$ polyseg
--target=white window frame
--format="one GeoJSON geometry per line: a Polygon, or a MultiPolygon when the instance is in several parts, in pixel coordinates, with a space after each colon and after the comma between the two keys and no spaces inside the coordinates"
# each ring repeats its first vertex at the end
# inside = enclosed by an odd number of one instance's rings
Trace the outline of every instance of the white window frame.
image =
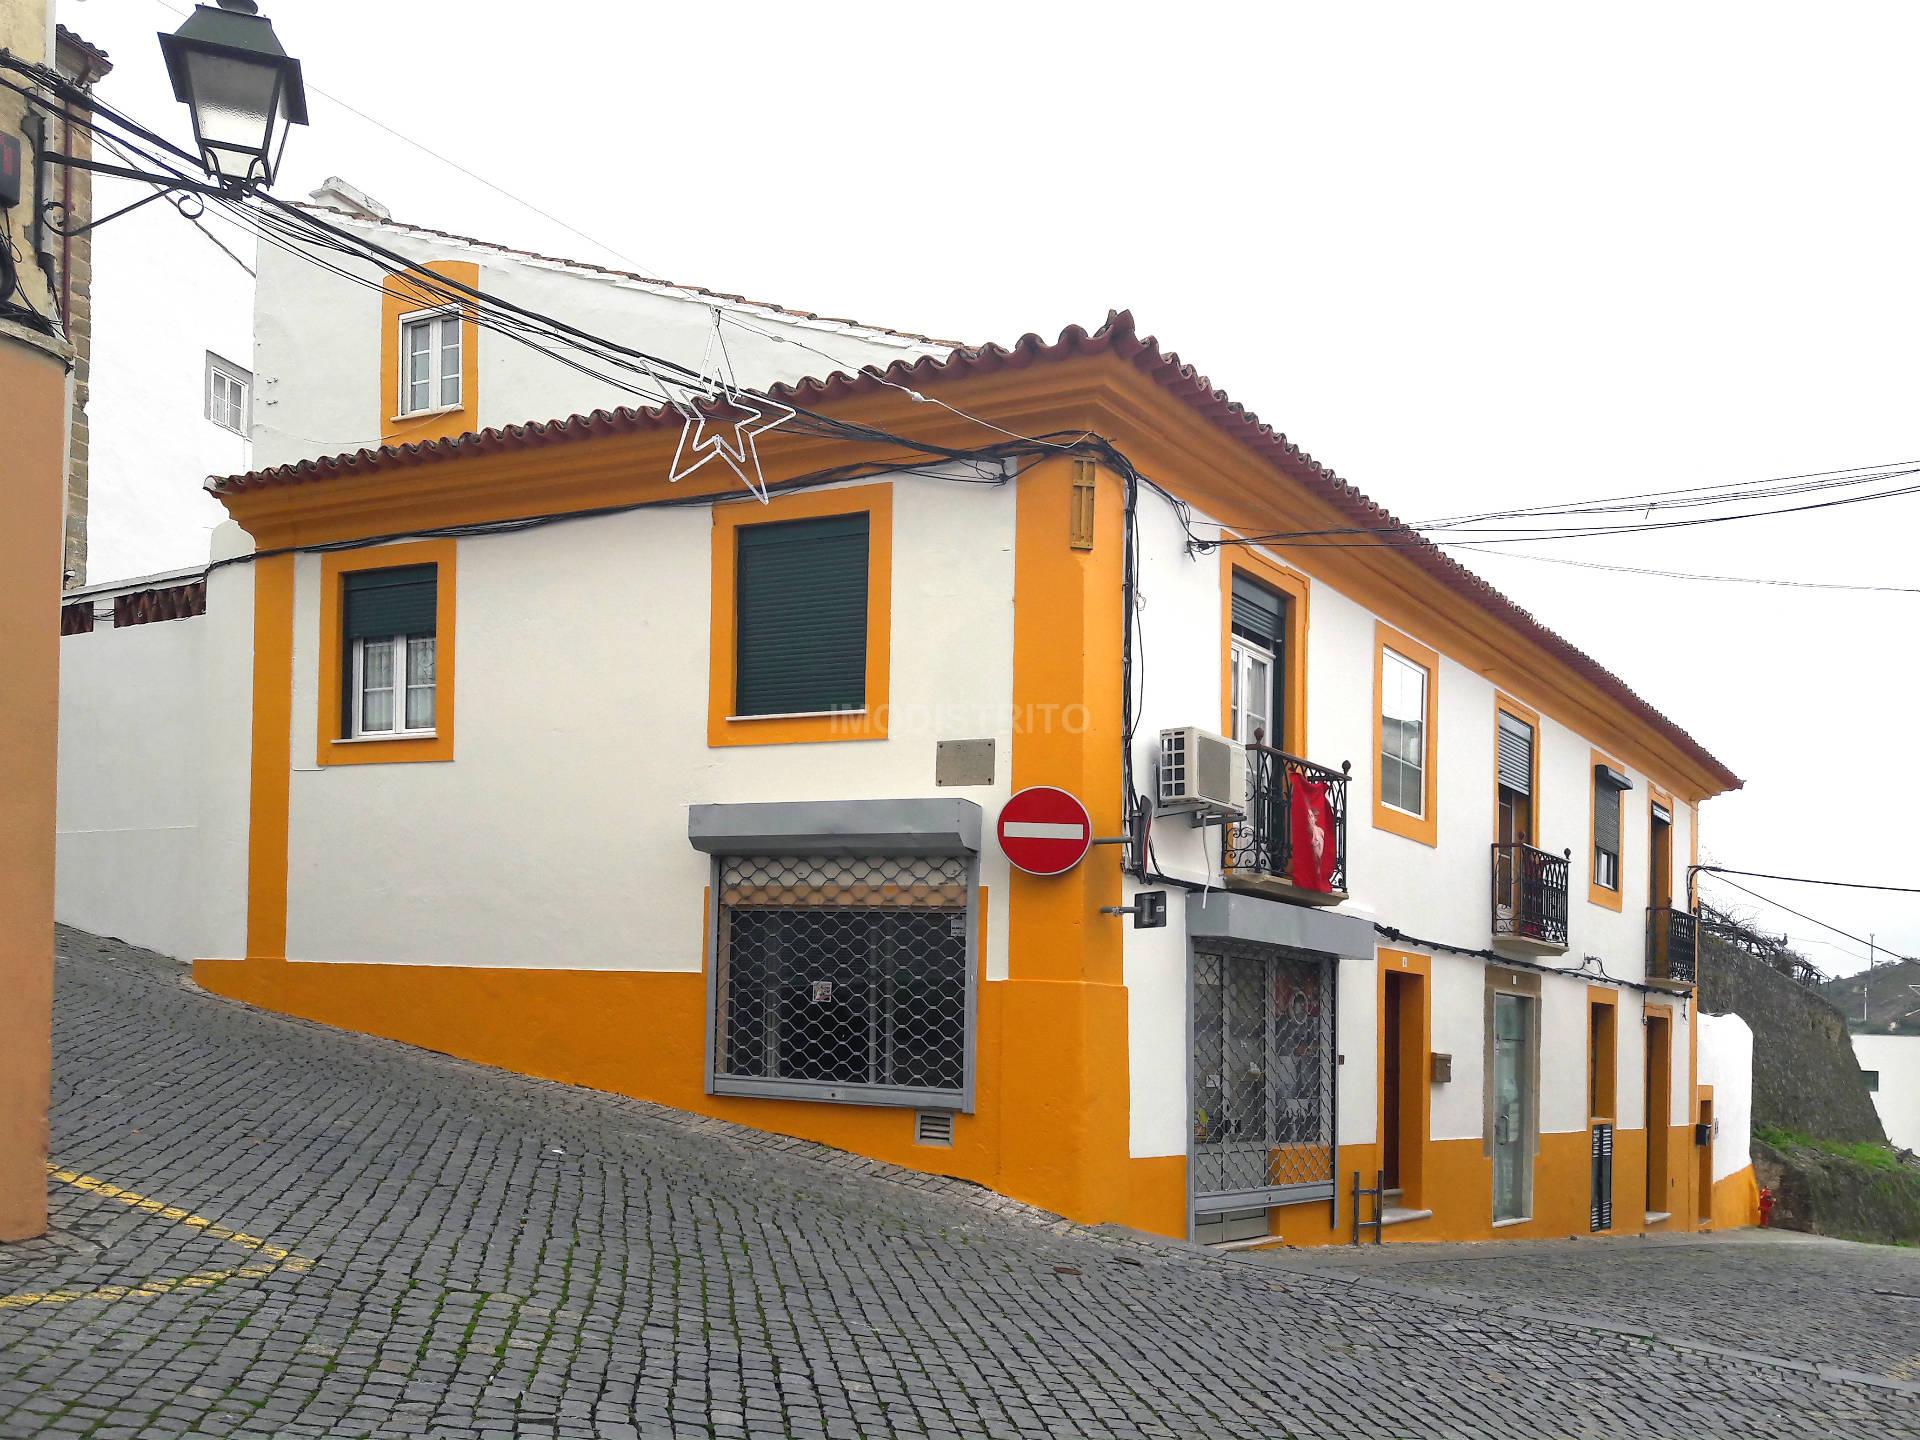
{"type": "MultiPolygon", "coordinates": [[[[1420,798],[1420,809],[1410,810],[1381,796],[1380,803],[1387,808],[1417,819],[1425,819],[1427,778],[1432,760],[1430,739],[1432,732],[1431,718],[1433,677],[1426,666],[1401,654],[1389,645],[1383,647],[1383,666],[1400,665],[1419,677],[1421,690],[1421,742],[1416,793],[1420,798]]],[[[1390,672],[1383,672],[1380,701],[1383,747],[1386,723],[1391,717],[1386,713],[1390,672]]],[[[1393,756],[1401,764],[1408,763],[1397,756],[1393,756]]]]}
{"type": "Polygon", "coordinates": [[[205,417],[218,426],[244,438],[250,438],[252,373],[208,350],[203,385],[203,401],[205,417]],[[239,424],[229,423],[226,413],[230,408],[223,396],[222,413],[216,414],[214,402],[214,385],[216,380],[239,391],[239,424]]]}
{"type": "Polygon", "coordinates": [[[402,314],[398,320],[396,419],[458,411],[465,405],[464,376],[467,339],[459,306],[446,306],[402,314]],[[423,324],[433,325],[429,347],[429,404],[415,408],[410,406],[409,335],[414,327],[423,324]],[[446,349],[443,324],[450,318],[454,324],[461,364],[449,375],[443,368],[446,349]],[[454,383],[456,397],[451,403],[441,400],[447,379],[454,383]]]}
{"type": "Polygon", "coordinates": [[[1276,656],[1270,649],[1235,633],[1231,638],[1231,658],[1232,668],[1230,705],[1233,733],[1230,737],[1235,743],[1245,745],[1254,743],[1251,728],[1247,723],[1250,713],[1247,698],[1253,686],[1253,673],[1256,662],[1264,665],[1266,676],[1264,701],[1259,713],[1264,722],[1265,737],[1262,743],[1276,749],[1281,748],[1274,730],[1274,703],[1276,691],[1276,656]]]}
{"type": "Polygon", "coordinates": [[[351,699],[349,740],[377,740],[437,737],[438,693],[437,634],[416,633],[354,638],[352,642],[350,669],[351,699]],[[369,639],[393,644],[395,648],[394,681],[393,686],[395,727],[368,731],[363,724],[364,688],[364,647],[369,639]],[[411,639],[435,638],[435,677],[433,686],[435,725],[422,728],[405,728],[407,685],[407,646],[411,639]]]}

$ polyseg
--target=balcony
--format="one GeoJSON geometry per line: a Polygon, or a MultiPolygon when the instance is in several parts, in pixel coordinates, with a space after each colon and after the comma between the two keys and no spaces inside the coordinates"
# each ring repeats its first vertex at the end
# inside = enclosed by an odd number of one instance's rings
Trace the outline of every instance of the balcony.
{"type": "Polygon", "coordinates": [[[1513,949],[1552,954],[1564,953],[1568,947],[1568,911],[1570,852],[1558,856],[1524,843],[1497,844],[1493,845],[1492,930],[1496,945],[1504,944],[1513,949]]]}
{"type": "Polygon", "coordinates": [[[1337,772],[1257,742],[1248,746],[1248,810],[1245,819],[1228,822],[1223,828],[1223,869],[1228,887],[1310,906],[1336,905],[1348,898],[1347,855],[1347,797],[1350,763],[1337,772]],[[1317,852],[1302,851],[1296,866],[1296,838],[1302,847],[1318,842],[1317,852]],[[1324,795],[1324,811],[1316,802],[1324,795]]]}
{"type": "Polygon", "coordinates": [[[1697,915],[1688,911],[1669,908],[1650,908],[1647,913],[1647,937],[1646,972],[1649,983],[1679,989],[1692,986],[1698,979],[1699,922],[1697,915]]]}

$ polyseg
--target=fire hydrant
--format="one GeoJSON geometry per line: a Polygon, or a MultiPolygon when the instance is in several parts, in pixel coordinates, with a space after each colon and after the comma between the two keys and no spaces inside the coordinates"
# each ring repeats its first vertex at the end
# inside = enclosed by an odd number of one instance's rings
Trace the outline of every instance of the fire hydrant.
{"type": "Polygon", "coordinates": [[[1760,1226],[1765,1227],[1770,1226],[1770,1218],[1774,1203],[1774,1194],[1770,1188],[1762,1188],[1759,1193],[1759,1210],[1760,1226]]]}

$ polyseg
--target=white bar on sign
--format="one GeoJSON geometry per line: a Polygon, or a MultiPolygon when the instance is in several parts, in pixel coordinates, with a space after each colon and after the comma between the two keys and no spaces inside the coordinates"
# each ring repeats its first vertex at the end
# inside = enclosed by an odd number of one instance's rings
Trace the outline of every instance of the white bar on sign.
{"type": "Polygon", "coordinates": [[[1078,840],[1086,835],[1085,825],[1069,823],[1027,822],[1006,822],[1003,827],[1004,836],[1011,838],[1078,840]]]}

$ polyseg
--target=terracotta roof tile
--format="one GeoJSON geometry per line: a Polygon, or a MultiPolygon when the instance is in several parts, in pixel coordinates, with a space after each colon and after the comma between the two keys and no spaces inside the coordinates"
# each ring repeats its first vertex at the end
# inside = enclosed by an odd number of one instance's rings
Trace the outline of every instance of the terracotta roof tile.
{"type": "MultiPolygon", "coordinates": [[[[808,407],[877,390],[890,383],[920,388],[943,380],[1020,369],[1079,356],[1110,354],[1128,363],[1333,506],[1355,527],[1395,532],[1407,560],[1521,634],[1669,736],[1730,790],[1743,782],[1686,732],[1651,706],[1619,678],[1274,429],[1151,336],[1141,336],[1130,311],[1112,311],[1096,331],[1070,326],[1051,342],[1031,332],[1009,346],[961,347],[944,356],[895,361],[884,371],[843,372],[770,387],[773,397],[808,407]]],[[[678,413],[665,406],[646,409],[621,408],[422,443],[386,447],[297,463],[218,481],[211,486],[215,494],[233,494],[434,463],[464,455],[537,448],[598,435],[643,431],[681,422],[678,413]]]]}
{"type": "Polygon", "coordinates": [[[106,52],[85,39],[63,24],[57,24],[56,29],[57,41],[68,45],[79,51],[87,61],[91,80],[97,80],[111,71],[113,66],[106,52]]]}

